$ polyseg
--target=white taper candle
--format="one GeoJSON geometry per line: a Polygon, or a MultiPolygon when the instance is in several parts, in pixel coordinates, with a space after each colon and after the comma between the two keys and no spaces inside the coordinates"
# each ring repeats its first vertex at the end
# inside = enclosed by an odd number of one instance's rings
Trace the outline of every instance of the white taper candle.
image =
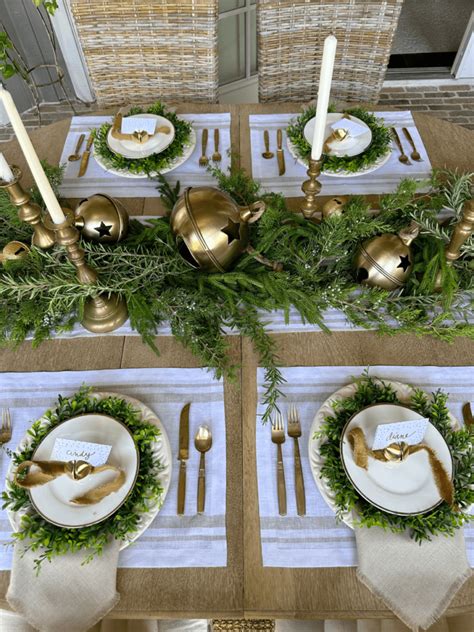
{"type": "Polygon", "coordinates": [[[66,218],[62,210],[36,153],[10,93],[0,84],[0,99],[4,105],[19,144],[48,211],[54,223],[59,224],[65,221],[66,218]]]}
{"type": "Polygon", "coordinates": [[[2,152],[0,152],[0,181],[7,182],[14,182],[15,177],[7,161],[2,152]]]}
{"type": "Polygon", "coordinates": [[[329,35],[325,40],[324,44],[318,92],[315,123],[311,155],[312,160],[320,160],[325,139],[325,131],[333,71],[337,44],[337,38],[333,35],[329,35]]]}

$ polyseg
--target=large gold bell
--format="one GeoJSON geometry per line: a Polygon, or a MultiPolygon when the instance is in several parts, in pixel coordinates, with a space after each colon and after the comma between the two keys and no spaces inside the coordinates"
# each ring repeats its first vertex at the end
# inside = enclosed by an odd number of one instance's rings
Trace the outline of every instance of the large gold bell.
{"type": "Polygon", "coordinates": [[[265,203],[257,202],[245,207],[237,205],[228,194],[215,187],[189,187],[177,201],[171,213],[170,222],[180,253],[186,261],[196,268],[210,272],[224,272],[249,247],[249,233],[248,224],[258,220],[265,210],[265,203]]]}
{"type": "Polygon", "coordinates": [[[413,261],[410,245],[419,233],[419,224],[413,223],[408,227],[402,230],[397,234],[385,234],[369,239],[361,245],[355,259],[356,277],[361,284],[378,287],[388,290],[393,290],[403,286],[411,273],[413,261]]]}

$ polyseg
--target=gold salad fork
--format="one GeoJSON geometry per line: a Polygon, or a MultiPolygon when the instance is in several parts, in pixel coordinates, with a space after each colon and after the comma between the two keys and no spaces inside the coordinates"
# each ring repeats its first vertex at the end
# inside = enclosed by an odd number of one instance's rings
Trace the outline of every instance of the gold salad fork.
{"type": "Polygon", "coordinates": [[[12,434],[11,416],[8,408],[2,408],[2,422],[0,428],[0,445],[9,442],[11,438],[12,434]]]}
{"type": "Polygon", "coordinates": [[[212,155],[212,161],[215,162],[220,162],[222,157],[219,151],[219,143],[220,141],[219,128],[215,128],[214,131],[214,152],[212,155]]]}
{"type": "Polygon", "coordinates": [[[294,442],[294,459],[295,481],[295,491],[298,515],[303,516],[306,514],[305,492],[304,483],[298,439],[302,434],[298,410],[295,405],[289,406],[287,431],[289,437],[293,438],[294,442]]]}
{"type": "Polygon", "coordinates": [[[281,413],[277,412],[272,423],[271,436],[272,442],[277,445],[277,486],[278,498],[279,514],[283,516],[287,514],[287,508],[286,491],[284,470],[282,450],[282,445],[285,441],[285,434],[283,418],[281,413]]]}

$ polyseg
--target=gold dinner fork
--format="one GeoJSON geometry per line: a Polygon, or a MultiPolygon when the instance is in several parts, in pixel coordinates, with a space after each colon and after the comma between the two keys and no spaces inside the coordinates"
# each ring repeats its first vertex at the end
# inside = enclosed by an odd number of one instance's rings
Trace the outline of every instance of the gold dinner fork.
{"type": "Polygon", "coordinates": [[[294,442],[294,459],[295,481],[295,491],[298,515],[303,516],[306,514],[305,492],[304,483],[298,439],[302,434],[298,410],[294,404],[289,407],[288,418],[288,423],[287,428],[288,436],[293,438],[294,442]]]}
{"type": "Polygon", "coordinates": [[[11,419],[10,412],[8,408],[2,408],[2,423],[0,427],[0,445],[4,444],[10,441],[12,434],[11,419]]]}
{"type": "Polygon", "coordinates": [[[202,167],[206,167],[208,164],[208,157],[206,156],[208,137],[208,130],[204,129],[202,133],[201,144],[202,142],[202,150],[201,155],[199,159],[199,166],[202,167]]]}
{"type": "Polygon", "coordinates": [[[219,143],[220,141],[219,128],[215,128],[214,131],[214,152],[212,155],[212,161],[215,162],[220,162],[222,157],[219,151],[219,143]]]}
{"type": "Polygon", "coordinates": [[[287,508],[286,491],[284,470],[282,450],[282,445],[285,441],[285,434],[283,418],[281,413],[277,412],[272,423],[271,436],[272,442],[277,445],[277,486],[278,498],[279,514],[283,516],[287,514],[287,508]]]}

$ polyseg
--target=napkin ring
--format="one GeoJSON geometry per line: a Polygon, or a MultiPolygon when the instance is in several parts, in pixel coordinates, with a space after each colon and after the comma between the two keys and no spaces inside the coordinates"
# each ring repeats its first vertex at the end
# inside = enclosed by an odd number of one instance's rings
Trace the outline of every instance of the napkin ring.
{"type": "Polygon", "coordinates": [[[14,476],[14,481],[18,486],[28,489],[46,484],[65,474],[74,480],[81,480],[91,475],[105,471],[112,471],[116,472],[115,478],[97,487],[82,495],[71,500],[72,504],[87,505],[96,504],[111,493],[118,491],[125,481],[126,476],[124,471],[112,465],[93,466],[84,460],[64,461],[52,461],[28,460],[19,464],[14,476]],[[36,471],[26,471],[34,467],[36,471]]]}
{"type": "Polygon", "coordinates": [[[454,487],[452,481],[438,457],[435,451],[429,446],[425,444],[408,445],[404,442],[398,443],[393,443],[383,449],[375,450],[370,449],[367,444],[364,432],[359,426],[351,430],[348,435],[349,443],[351,447],[356,465],[364,469],[368,470],[368,458],[371,457],[377,460],[384,462],[396,461],[400,462],[406,460],[410,455],[424,450],[427,452],[435,483],[442,499],[451,506],[453,510],[458,510],[458,507],[454,505],[454,487]]]}

